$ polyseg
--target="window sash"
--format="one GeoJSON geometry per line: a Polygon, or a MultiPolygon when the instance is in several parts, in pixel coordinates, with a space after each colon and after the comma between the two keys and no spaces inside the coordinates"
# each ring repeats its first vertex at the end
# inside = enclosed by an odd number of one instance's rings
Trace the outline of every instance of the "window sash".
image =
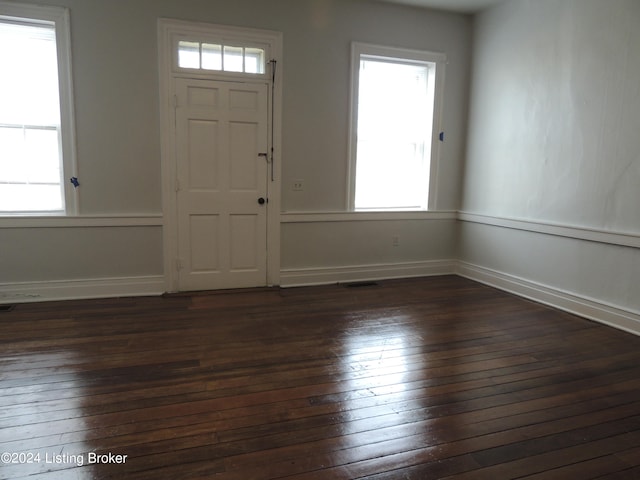
{"type": "Polygon", "coordinates": [[[432,208],[433,193],[431,187],[437,156],[436,127],[439,123],[440,103],[444,55],[426,52],[365,44],[354,43],[352,47],[352,85],[349,175],[348,190],[349,210],[366,211],[378,210],[384,211],[423,210],[432,208]],[[385,71],[392,72],[397,78],[380,78],[385,71]]]}

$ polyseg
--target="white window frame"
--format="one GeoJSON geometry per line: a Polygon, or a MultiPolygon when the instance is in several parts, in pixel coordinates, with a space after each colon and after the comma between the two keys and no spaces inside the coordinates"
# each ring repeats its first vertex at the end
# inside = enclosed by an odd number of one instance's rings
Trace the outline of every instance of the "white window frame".
{"type": "Polygon", "coordinates": [[[184,34],[174,36],[174,63],[173,67],[175,72],[182,73],[186,72],[199,74],[220,76],[225,77],[236,76],[242,76],[251,79],[268,79],[269,67],[268,61],[270,44],[258,42],[248,42],[232,38],[216,37],[204,35],[197,37],[184,36],[184,34]],[[227,47],[243,49],[243,68],[247,55],[245,49],[257,48],[263,50],[263,57],[262,72],[252,72],[244,70],[240,71],[224,68],[224,59],[219,69],[207,68],[201,66],[198,68],[184,67],[179,65],[179,45],[182,41],[197,43],[201,46],[203,44],[215,45],[220,47],[223,52],[227,47]]]}
{"type": "MultiPolygon", "coordinates": [[[[275,55],[275,48],[272,39],[263,30],[212,24],[207,24],[165,19],[159,19],[160,25],[167,29],[165,42],[166,48],[171,50],[171,59],[170,64],[166,66],[174,75],[186,77],[262,83],[270,81],[271,70],[268,63],[275,55]],[[180,41],[189,41],[203,43],[217,44],[230,47],[259,48],[265,50],[265,67],[263,73],[238,72],[227,70],[212,70],[200,68],[187,68],[179,66],[178,45],[180,41]]],[[[168,59],[163,59],[165,64],[168,59]]]]}
{"type": "Polygon", "coordinates": [[[61,216],[77,214],[77,190],[70,182],[70,178],[76,176],[76,151],[71,56],[70,16],[69,9],[63,7],[34,5],[11,2],[0,1],[0,17],[9,18],[34,23],[53,24],[55,28],[58,68],[58,73],[60,105],[62,168],[63,209],[54,211],[30,211],[0,212],[1,216],[13,217],[20,216],[61,216]]]}
{"type": "MultiPolygon", "coordinates": [[[[442,113],[445,67],[447,61],[446,55],[442,53],[386,46],[357,42],[353,42],[351,50],[351,89],[349,145],[348,180],[347,185],[347,211],[373,211],[371,210],[355,210],[355,198],[357,167],[357,145],[359,82],[360,63],[361,57],[377,57],[387,60],[403,62],[425,62],[434,64],[436,69],[435,76],[433,120],[432,125],[429,186],[428,207],[420,210],[435,210],[437,206],[437,177],[442,127],[442,113]]],[[[397,209],[387,208],[378,211],[398,211],[397,209]]]]}

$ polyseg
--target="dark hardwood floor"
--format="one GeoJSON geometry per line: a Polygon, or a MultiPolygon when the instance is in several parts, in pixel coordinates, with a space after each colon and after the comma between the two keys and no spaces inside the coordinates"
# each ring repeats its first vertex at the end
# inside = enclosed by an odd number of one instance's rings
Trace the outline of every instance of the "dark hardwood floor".
{"type": "Polygon", "coordinates": [[[285,478],[293,480],[370,479],[640,479],[640,338],[453,276],[380,282],[369,286],[333,286],[206,293],[176,296],[19,304],[12,311],[0,312],[0,443],[2,479],[203,479],[240,480],[285,478]]]}

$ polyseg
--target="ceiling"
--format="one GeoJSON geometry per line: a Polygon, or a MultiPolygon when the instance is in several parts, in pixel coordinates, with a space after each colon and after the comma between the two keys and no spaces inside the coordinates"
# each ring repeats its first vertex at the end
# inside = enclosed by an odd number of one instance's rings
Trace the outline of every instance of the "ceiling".
{"type": "Polygon", "coordinates": [[[382,0],[388,2],[423,7],[440,9],[466,13],[475,13],[491,6],[499,3],[504,0],[382,0]]]}

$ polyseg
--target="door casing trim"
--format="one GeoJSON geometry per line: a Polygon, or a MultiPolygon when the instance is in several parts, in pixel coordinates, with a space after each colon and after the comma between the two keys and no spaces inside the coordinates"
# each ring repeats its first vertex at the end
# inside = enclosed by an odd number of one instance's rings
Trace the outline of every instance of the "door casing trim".
{"type": "MultiPolygon", "coordinates": [[[[201,36],[209,37],[216,36],[249,42],[258,41],[269,45],[270,60],[275,60],[277,67],[276,81],[273,90],[273,99],[269,101],[269,107],[274,114],[269,116],[274,120],[269,126],[273,132],[273,156],[274,160],[273,179],[268,179],[267,232],[267,286],[280,285],[280,227],[281,193],[282,85],[282,32],[160,18],[158,22],[158,47],[161,159],[163,223],[163,259],[165,286],[167,292],[178,292],[178,226],[176,192],[177,173],[176,168],[175,119],[173,96],[175,78],[180,77],[207,79],[222,81],[226,79],[214,73],[184,74],[175,72],[173,68],[173,39],[179,35],[194,37],[201,36]]],[[[264,78],[258,78],[253,81],[245,76],[242,81],[253,83],[265,83],[264,78]]]]}

